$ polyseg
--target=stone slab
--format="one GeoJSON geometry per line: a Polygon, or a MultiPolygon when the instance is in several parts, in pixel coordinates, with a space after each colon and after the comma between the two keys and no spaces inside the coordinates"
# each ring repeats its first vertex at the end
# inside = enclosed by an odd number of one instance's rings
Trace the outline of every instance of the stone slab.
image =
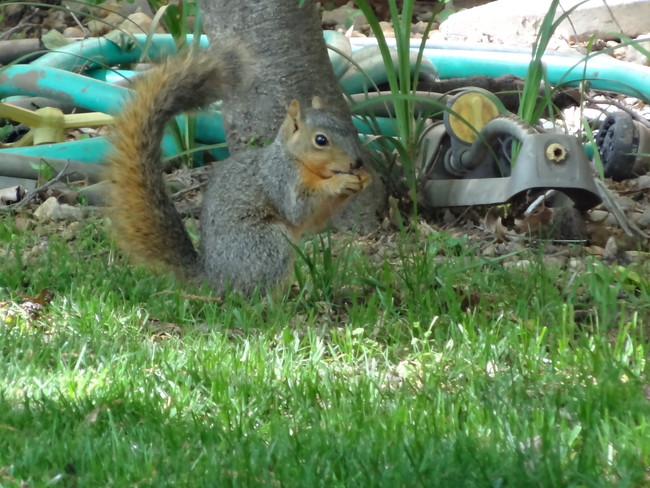
{"type": "MultiPolygon", "coordinates": [[[[551,0],[498,0],[491,3],[455,13],[440,25],[440,31],[449,41],[491,42],[498,44],[529,46],[533,44],[544,17],[551,4],[551,0]]],[[[583,3],[579,0],[562,0],[556,19],[565,11],[575,7],[568,20],[562,22],[555,34],[555,41],[550,44],[550,49],[558,49],[569,40],[584,40],[595,34],[604,39],[614,39],[621,32],[632,38],[650,32],[650,0],[591,0],[583,3]]]]}

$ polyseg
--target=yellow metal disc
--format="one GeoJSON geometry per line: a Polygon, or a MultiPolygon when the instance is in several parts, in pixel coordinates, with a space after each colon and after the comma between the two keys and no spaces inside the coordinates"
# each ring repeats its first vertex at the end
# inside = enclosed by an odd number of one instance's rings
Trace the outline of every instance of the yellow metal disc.
{"type": "Polygon", "coordinates": [[[459,96],[450,107],[451,111],[449,115],[449,127],[457,138],[466,143],[471,143],[475,141],[477,137],[477,133],[481,131],[485,124],[497,116],[499,113],[497,106],[488,97],[481,93],[475,92],[469,92],[459,96]]]}

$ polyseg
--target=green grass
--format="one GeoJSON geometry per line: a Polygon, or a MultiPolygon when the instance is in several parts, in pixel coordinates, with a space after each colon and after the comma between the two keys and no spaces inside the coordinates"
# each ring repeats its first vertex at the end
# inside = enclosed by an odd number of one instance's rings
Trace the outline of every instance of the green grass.
{"type": "Polygon", "coordinates": [[[303,253],[312,263],[301,267],[301,289],[282,299],[230,297],[222,304],[196,298],[208,290],[181,286],[172,279],[130,266],[108,241],[104,222],[95,220],[58,229],[37,227],[21,233],[11,216],[0,216],[0,376],[0,486],[189,486],[458,487],[646,486],[650,481],[650,406],[647,373],[650,288],[643,265],[622,269],[587,260],[583,270],[546,268],[534,252],[525,254],[532,264],[524,269],[505,269],[501,260],[480,258],[471,242],[444,235],[382,237],[383,245],[374,240],[333,239],[330,260],[319,239],[305,243],[303,253]],[[54,293],[53,301],[33,317],[24,311],[24,296],[36,296],[46,287],[54,293]]]}

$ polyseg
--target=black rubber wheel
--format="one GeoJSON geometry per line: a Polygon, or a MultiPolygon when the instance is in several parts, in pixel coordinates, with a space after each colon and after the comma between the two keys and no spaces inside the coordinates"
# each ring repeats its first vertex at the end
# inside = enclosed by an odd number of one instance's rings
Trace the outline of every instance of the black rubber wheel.
{"type": "Polygon", "coordinates": [[[619,181],[635,176],[633,170],[637,155],[639,144],[639,137],[638,130],[631,116],[624,112],[615,112],[608,115],[602,124],[595,139],[603,166],[604,176],[619,181]]]}

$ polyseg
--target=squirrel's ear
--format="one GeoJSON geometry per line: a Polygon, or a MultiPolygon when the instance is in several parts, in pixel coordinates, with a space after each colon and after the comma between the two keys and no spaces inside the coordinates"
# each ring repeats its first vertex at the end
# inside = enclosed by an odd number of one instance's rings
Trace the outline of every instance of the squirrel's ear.
{"type": "Polygon", "coordinates": [[[297,99],[293,99],[290,103],[288,107],[286,116],[280,130],[284,137],[288,137],[289,134],[293,134],[299,130],[301,122],[301,114],[300,105],[297,99]]]}
{"type": "Polygon", "coordinates": [[[292,118],[295,119],[299,119],[300,117],[300,105],[298,101],[299,100],[293,99],[290,103],[287,110],[287,115],[292,118]]]}
{"type": "Polygon", "coordinates": [[[322,100],[319,96],[314,96],[312,99],[312,108],[315,109],[322,109],[324,106],[324,104],[322,100]]]}

